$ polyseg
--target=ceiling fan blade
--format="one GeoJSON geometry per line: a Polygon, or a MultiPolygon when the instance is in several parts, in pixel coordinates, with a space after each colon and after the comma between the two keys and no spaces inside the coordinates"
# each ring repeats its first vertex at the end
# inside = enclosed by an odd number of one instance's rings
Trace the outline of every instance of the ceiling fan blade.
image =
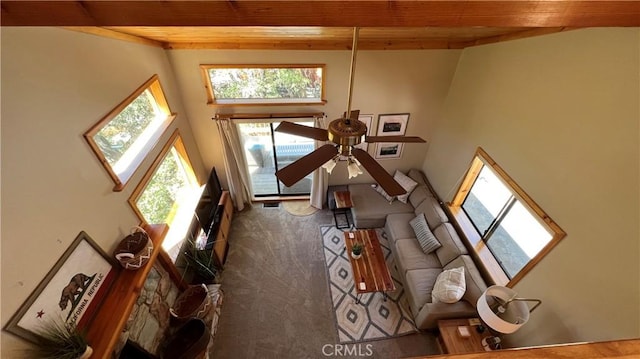
{"type": "Polygon", "coordinates": [[[320,141],[328,141],[328,134],[327,130],[318,128],[301,125],[292,122],[282,121],[275,130],[276,131],[286,133],[299,136],[310,138],[320,141]]]}
{"type": "Polygon", "coordinates": [[[299,181],[314,170],[333,158],[339,153],[335,145],[328,144],[319,148],[290,164],[275,173],[277,178],[288,187],[289,187],[299,181]]]}
{"type": "Polygon", "coordinates": [[[393,196],[405,194],[406,190],[376,161],[365,151],[357,148],[353,148],[352,153],[355,157],[376,181],[385,191],[388,195],[393,196]]]}
{"type": "Polygon", "coordinates": [[[369,143],[382,142],[397,142],[406,143],[410,142],[415,143],[425,143],[425,140],[419,137],[415,136],[366,136],[364,141],[369,143]]]}

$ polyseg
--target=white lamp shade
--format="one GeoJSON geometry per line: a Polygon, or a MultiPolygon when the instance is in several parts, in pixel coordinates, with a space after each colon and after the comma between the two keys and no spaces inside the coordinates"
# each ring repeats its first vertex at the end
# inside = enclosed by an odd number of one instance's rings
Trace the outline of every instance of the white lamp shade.
{"type": "Polygon", "coordinates": [[[323,169],[324,167],[328,173],[331,174],[332,170],[334,169],[336,165],[336,161],[332,159],[326,162],[326,163],[322,165],[323,169]]]}
{"type": "Polygon", "coordinates": [[[477,310],[480,317],[485,324],[494,330],[501,333],[508,334],[515,332],[528,321],[530,310],[526,303],[521,301],[513,301],[517,295],[515,291],[509,288],[501,286],[491,286],[480,296],[477,302],[477,310]],[[496,309],[492,309],[488,301],[489,297],[495,297],[500,299],[504,303],[508,303],[505,305],[491,305],[496,309]]]}
{"type": "Polygon", "coordinates": [[[362,174],[362,172],[358,166],[355,162],[349,161],[349,165],[347,167],[349,176],[347,177],[350,178],[355,177],[359,174],[362,174]]]}

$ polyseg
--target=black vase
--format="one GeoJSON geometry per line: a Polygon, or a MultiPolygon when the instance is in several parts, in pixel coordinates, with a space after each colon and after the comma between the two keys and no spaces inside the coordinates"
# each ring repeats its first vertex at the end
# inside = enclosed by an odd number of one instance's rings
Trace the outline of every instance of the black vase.
{"type": "Polygon", "coordinates": [[[203,320],[196,318],[190,318],[184,325],[177,329],[175,333],[169,338],[167,345],[161,358],[172,359],[191,359],[195,358],[206,351],[210,338],[210,331],[203,320]]]}

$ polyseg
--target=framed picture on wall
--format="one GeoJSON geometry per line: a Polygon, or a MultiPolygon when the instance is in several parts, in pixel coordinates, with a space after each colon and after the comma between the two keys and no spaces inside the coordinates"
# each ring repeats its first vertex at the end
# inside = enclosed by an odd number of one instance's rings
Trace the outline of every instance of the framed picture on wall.
{"type": "Polygon", "coordinates": [[[37,341],[39,330],[48,322],[64,323],[81,329],[85,329],[120,271],[119,266],[83,230],[77,237],[6,325],[5,330],[33,342],[37,341]]]}
{"type": "Polygon", "coordinates": [[[376,147],[375,158],[378,159],[392,159],[401,157],[403,147],[403,143],[390,143],[383,142],[379,143],[376,143],[376,147]]]}
{"type": "MultiPolygon", "coordinates": [[[[362,122],[366,125],[367,129],[366,136],[370,136],[373,132],[372,128],[373,122],[373,115],[363,114],[365,115],[359,115],[358,120],[362,122]]],[[[367,151],[368,149],[368,143],[364,142],[363,142],[353,147],[358,148],[367,151]]]]}
{"type": "Polygon", "coordinates": [[[407,125],[409,118],[410,113],[404,113],[402,114],[383,114],[379,115],[378,122],[378,127],[377,136],[400,136],[405,135],[407,125]]]}
{"type": "Polygon", "coordinates": [[[409,113],[392,113],[394,114],[378,115],[378,136],[404,136],[405,132],[407,132],[407,124],[409,121],[409,113]]]}

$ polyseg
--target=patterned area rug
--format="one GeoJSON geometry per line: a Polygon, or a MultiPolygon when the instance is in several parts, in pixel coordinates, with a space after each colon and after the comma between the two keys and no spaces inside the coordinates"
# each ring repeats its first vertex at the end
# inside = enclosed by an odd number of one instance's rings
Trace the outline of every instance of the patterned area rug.
{"type": "Polygon", "coordinates": [[[345,248],[343,232],[333,226],[322,226],[321,230],[325,259],[337,329],[340,343],[350,343],[390,338],[417,332],[410,315],[409,308],[403,286],[397,275],[393,256],[389,249],[387,237],[382,228],[376,230],[387,264],[395,284],[396,290],[388,293],[388,299],[384,301],[382,293],[369,293],[362,295],[360,304],[355,304],[356,294],[351,267],[345,248]]]}

